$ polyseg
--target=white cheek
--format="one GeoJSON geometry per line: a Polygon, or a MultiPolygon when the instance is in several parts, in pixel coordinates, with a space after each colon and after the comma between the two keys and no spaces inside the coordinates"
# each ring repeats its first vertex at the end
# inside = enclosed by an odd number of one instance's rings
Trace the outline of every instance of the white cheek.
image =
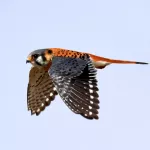
{"type": "Polygon", "coordinates": [[[36,61],[40,63],[41,65],[43,62],[42,56],[39,56],[36,61]]]}

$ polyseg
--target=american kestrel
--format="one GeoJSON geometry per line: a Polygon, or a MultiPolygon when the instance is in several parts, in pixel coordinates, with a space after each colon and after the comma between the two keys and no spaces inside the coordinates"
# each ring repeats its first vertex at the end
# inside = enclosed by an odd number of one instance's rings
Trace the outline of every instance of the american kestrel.
{"type": "Polygon", "coordinates": [[[97,81],[96,77],[97,71],[96,69],[102,69],[109,65],[113,63],[124,64],[147,64],[149,63],[141,62],[129,61],[109,59],[107,58],[101,57],[87,53],[84,53],[65,49],[57,48],[48,48],[46,49],[39,49],[34,51],[29,54],[27,58],[26,63],[31,63],[33,66],[30,71],[29,76],[29,80],[27,92],[27,100],[28,110],[31,110],[31,114],[35,114],[38,115],[44,110],[46,106],[50,105],[51,101],[54,100],[56,95],[59,94],[61,98],[64,102],[74,113],[79,114],[88,119],[98,119],[99,99],[97,81]]]}

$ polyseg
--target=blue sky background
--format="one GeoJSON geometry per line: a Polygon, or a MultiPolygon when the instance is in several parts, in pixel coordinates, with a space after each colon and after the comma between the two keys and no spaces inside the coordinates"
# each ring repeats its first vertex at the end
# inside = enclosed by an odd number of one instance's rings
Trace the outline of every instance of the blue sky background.
{"type": "Polygon", "coordinates": [[[31,116],[27,110],[26,97],[26,92],[28,80],[28,73],[31,66],[25,64],[26,57],[33,49],[52,47],[58,47],[87,52],[111,58],[121,59],[125,59],[150,62],[150,0],[91,0],[71,0],[31,0],[0,0],[0,61],[1,65],[0,82],[0,87],[1,91],[0,98],[1,103],[0,116],[0,150],[42,150],[47,150],[52,149],[57,150],[61,149],[68,150],[133,150],[150,149],[150,66],[134,65],[112,65],[103,70],[99,70],[97,78],[99,82],[100,106],[101,107],[98,121],[94,120],[87,120],[78,115],[73,114],[67,107],[59,97],[39,116],[31,116]]]}

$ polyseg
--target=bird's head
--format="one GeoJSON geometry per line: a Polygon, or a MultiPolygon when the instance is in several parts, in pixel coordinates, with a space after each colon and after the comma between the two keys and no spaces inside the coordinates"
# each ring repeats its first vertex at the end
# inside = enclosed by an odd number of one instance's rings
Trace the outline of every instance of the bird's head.
{"type": "Polygon", "coordinates": [[[36,50],[30,53],[27,58],[26,63],[30,63],[34,66],[44,66],[48,64],[50,63],[48,62],[51,62],[53,55],[53,53],[51,49],[39,49],[37,50],[36,50]]]}

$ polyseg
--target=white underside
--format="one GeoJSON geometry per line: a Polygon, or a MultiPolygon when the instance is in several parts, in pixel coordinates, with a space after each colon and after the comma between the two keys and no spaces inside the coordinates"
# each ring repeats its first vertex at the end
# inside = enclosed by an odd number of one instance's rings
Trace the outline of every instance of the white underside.
{"type": "Polygon", "coordinates": [[[111,63],[104,61],[95,61],[97,62],[93,61],[94,66],[97,67],[104,67],[110,64],[111,64],[111,63]]]}

